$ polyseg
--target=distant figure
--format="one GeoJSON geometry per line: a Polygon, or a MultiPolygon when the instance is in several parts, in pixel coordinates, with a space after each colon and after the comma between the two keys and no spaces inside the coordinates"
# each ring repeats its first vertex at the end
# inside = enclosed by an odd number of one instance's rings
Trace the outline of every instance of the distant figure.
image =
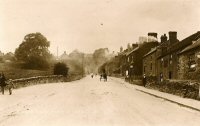
{"type": "Polygon", "coordinates": [[[10,79],[6,82],[7,84],[7,86],[9,90],[9,95],[13,94],[12,93],[12,89],[14,88],[14,83],[13,85],[12,79],[10,79]]]}
{"type": "Polygon", "coordinates": [[[103,74],[104,81],[107,81],[107,75],[108,74],[104,73],[103,74]]]}
{"type": "Polygon", "coordinates": [[[102,73],[101,75],[100,73],[100,82],[103,77],[102,73]]]}
{"type": "Polygon", "coordinates": [[[4,95],[4,89],[6,85],[5,80],[6,82],[6,79],[4,75],[5,74],[1,74],[0,81],[1,90],[3,95],[4,95]]]}
{"type": "Polygon", "coordinates": [[[143,78],[143,85],[145,88],[146,84],[146,77],[144,73],[143,78]]]}
{"type": "Polygon", "coordinates": [[[91,76],[93,79],[93,74],[91,76]]]}

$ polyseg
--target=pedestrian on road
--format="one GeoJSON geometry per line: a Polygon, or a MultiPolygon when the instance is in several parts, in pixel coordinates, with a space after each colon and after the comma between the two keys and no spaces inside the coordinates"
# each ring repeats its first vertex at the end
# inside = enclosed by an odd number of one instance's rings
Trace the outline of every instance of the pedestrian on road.
{"type": "Polygon", "coordinates": [[[7,84],[7,86],[9,90],[9,95],[13,94],[12,93],[12,89],[14,88],[14,85],[12,79],[10,79],[6,82],[7,84]]]}
{"type": "Polygon", "coordinates": [[[3,73],[1,75],[0,84],[2,93],[4,96],[4,89],[6,85],[5,80],[6,82],[6,79],[3,73]]]}
{"type": "Polygon", "coordinates": [[[107,74],[105,73],[103,74],[104,82],[107,81],[107,74]]]}
{"type": "Polygon", "coordinates": [[[146,84],[146,77],[144,73],[143,78],[143,85],[145,88],[146,84]]]}
{"type": "Polygon", "coordinates": [[[103,77],[102,73],[101,75],[100,73],[100,82],[103,77]]]}

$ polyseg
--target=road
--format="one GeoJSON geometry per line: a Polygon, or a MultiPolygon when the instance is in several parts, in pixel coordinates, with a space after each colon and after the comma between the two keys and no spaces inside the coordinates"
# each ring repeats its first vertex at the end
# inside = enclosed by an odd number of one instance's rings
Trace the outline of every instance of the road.
{"type": "Polygon", "coordinates": [[[5,95],[0,95],[0,126],[200,126],[200,113],[192,110],[187,109],[166,101],[143,93],[135,90],[133,85],[122,84],[108,78],[108,82],[100,82],[98,77],[92,78],[88,76],[78,81],[63,83],[37,85],[14,90],[14,94],[10,96],[7,91],[5,95]]]}

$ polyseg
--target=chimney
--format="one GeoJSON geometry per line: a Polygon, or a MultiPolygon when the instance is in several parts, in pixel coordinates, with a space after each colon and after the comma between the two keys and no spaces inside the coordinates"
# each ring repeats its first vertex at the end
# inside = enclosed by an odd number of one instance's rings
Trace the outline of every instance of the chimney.
{"type": "Polygon", "coordinates": [[[157,38],[157,33],[151,32],[149,32],[148,35],[148,37],[153,37],[157,38]]]}
{"type": "Polygon", "coordinates": [[[161,36],[161,43],[165,42],[166,40],[167,42],[167,38],[166,34],[165,34],[161,36]]]}
{"type": "Polygon", "coordinates": [[[136,49],[134,48],[138,47],[138,44],[132,44],[132,49],[136,49]]]}
{"type": "Polygon", "coordinates": [[[120,52],[123,52],[123,47],[120,47],[120,52]]]}
{"type": "Polygon", "coordinates": [[[176,43],[177,41],[177,32],[173,31],[170,31],[169,34],[169,38],[170,44],[176,43]]]}

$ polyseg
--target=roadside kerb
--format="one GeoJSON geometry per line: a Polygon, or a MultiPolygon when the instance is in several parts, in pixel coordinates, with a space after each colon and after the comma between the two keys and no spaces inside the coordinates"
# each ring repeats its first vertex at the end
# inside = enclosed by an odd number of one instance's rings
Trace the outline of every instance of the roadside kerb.
{"type": "Polygon", "coordinates": [[[139,89],[135,89],[138,91],[148,94],[157,98],[163,99],[172,103],[175,103],[183,107],[189,108],[190,109],[195,110],[199,112],[200,112],[200,109],[187,105],[184,104],[173,100],[167,99],[169,98],[164,98],[164,97],[153,94],[139,89]]]}
{"type": "MultiPolygon", "coordinates": [[[[172,103],[174,103],[180,105],[182,107],[188,108],[196,111],[200,112],[200,102],[196,100],[184,98],[174,95],[166,93],[151,89],[148,89],[144,87],[136,85],[131,84],[135,89],[137,91],[139,91],[149,95],[153,96],[157,98],[163,99],[172,103]],[[162,95],[166,95],[167,96],[162,96],[162,95]],[[179,102],[182,101],[184,102],[179,102]],[[196,108],[195,106],[196,103],[196,108]]],[[[122,84],[126,84],[131,85],[129,84],[131,83],[126,82],[123,80],[119,78],[117,78],[111,77],[111,79],[118,82],[122,84]]]]}

